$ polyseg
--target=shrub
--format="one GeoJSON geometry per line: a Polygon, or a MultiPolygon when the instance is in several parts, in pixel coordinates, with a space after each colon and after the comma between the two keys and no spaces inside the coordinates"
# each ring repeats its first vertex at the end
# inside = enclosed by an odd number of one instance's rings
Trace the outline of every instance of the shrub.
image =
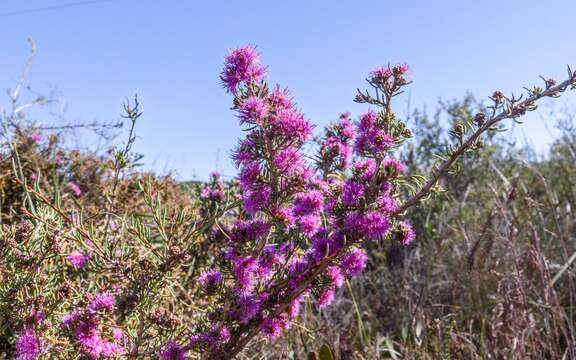
{"type": "MultiPolygon", "coordinates": [[[[534,109],[536,101],[574,87],[576,74],[569,70],[569,79],[559,84],[547,79],[544,88],[530,88],[524,100],[495,92],[487,109],[455,121],[451,130],[452,144],[437,158],[428,177],[411,173],[414,164],[401,161],[397,155],[413,132],[392,110],[392,101],[408,84],[408,65],[377,67],[368,76],[369,91],[358,92],[355,101],[376,106],[360,116],[355,124],[347,113],[325,129],[311,161],[302,149],[311,139],[313,127],[292,100],[287,90],[266,83],[266,70],[253,46],[230,50],[221,75],[222,84],[233,97],[233,107],[246,134],[231,155],[238,166],[238,179],[225,183],[214,173],[208,183],[179,187],[171,178],[157,178],[134,171],[131,154],[134,126],[141,115],[137,99],[123,108],[131,130],[125,146],[103,157],[59,150],[57,137],[46,142],[35,129],[14,126],[17,113],[3,119],[11,183],[5,178],[2,228],[0,304],[2,327],[0,346],[7,355],[23,359],[47,356],[105,358],[109,357],[182,359],[194,354],[209,358],[233,358],[260,334],[275,340],[297,322],[304,302],[323,309],[335,300],[335,292],[364,271],[375,247],[385,244],[399,248],[412,245],[416,235],[410,219],[421,227],[422,219],[411,208],[438,188],[438,181],[466,154],[473,154],[483,147],[482,135],[494,131],[504,119],[515,119],[534,109]]],[[[517,294],[512,291],[502,304],[514,303],[517,294]]]]}

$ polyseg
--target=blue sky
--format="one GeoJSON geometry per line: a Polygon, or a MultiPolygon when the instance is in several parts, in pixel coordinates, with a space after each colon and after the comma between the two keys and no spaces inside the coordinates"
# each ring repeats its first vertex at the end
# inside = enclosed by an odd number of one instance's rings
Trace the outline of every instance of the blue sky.
{"type": "MultiPolygon", "coordinates": [[[[538,75],[562,79],[567,63],[576,67],[573,24],[576,16],[576,0],[550,1],[365,1],[354,3],[347,1],[149,1],[123,0],[97,1],[66,7],[73,0],[3,0],[0,5],[2,55],[0,59],[0,83],[3,88],[11,86],[19,74],[28,54],[26,38],[30,36],[36,41],[38,50],[32,70],[31,83],[34,90],[47,93],[54,88],[64,101],[67,121],[117,120],[124,98],[138,92],[143,104],[144,115],[137,129],[139,139],[135,149],[145,155],[146,167],[158,171],[175,170],[180,179],[203,178],[215,168],[227,174],[235,173],[227,155],[241,133],[230,107],[230,98],[220,86],[218,76],[227,49],[249,43],[257,45],[269,69],[270,81],[289,87],[296,101],[313,123],[321,125],[336,119],[340,112],[350,111],[357,115],[367,108],[352,102],[356,87],[362,87],[365,74],[378,64],[406,62],[412,66],[414,83],[409,92],[411,106],[434,108],[438,98],[451,99],[460,98],[468,91],[482,99],[497,89],[519,93],[523,87],[538,83],[538,75]]],[[[533,114],[514,134],[522,141],[529,141],[543,150],[552,138],[541,118],[533,114]]],[[[399,113],[405,112],[408,95],[397,102],[399,113]]],[[[41,117],[37,121],[49,123],[51,117],[41,117]]],[[[573,95],[566,95],[567,101],[573,101],[573,95]]]]}

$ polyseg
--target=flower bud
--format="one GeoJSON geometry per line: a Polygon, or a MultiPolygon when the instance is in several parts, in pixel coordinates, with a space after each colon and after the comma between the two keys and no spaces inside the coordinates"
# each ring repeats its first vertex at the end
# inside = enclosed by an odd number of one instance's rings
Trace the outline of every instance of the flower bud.
{"type": "Polygon", "coordinates": [[[504,96],[504,94],[500,91],[498,90],[493,93],[492,98],[496,104],[498,104],[502,103],[504,96]]]}
{"type": "Polygon", "coordinates": [[[478,126],[482,126],[484,123],[486,118],[484,113],[477,113],[475,116],[474,121],[478,126]]]}

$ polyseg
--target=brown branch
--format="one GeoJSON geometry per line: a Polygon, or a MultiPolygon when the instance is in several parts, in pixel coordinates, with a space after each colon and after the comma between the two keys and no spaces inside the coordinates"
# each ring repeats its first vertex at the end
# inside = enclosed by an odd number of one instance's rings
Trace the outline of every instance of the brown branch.
{"type": "Polygon", "coordinates": [[[425,196],[429,193],[432,188],[460,156],[470,148],[477,141],[480,136],[494,125],[500,121],[519,116],[514,110],[522,109],[526,109],[538,100],[542,98],[556,95],[560,92],[563,92],[568,86],[576,84],[576,75],[573,75],[571,79],[566,80],[558,85],[552,86],[541,92],[533,95],[522,101],[492,117],[482,125],[471,135],[459,145],[457,149],[453,151],[449,158],[444,161],[438,168],[432,170],[431,177],[418,192],[401,205],[396,213],[401,213],[414,205],[425,196]]]}

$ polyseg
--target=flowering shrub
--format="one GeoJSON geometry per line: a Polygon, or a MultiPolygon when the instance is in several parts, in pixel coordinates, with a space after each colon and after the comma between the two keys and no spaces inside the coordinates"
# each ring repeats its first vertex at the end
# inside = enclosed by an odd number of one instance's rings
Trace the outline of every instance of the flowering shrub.
{"type": "MultiPolygon", "coordinates": [[[[197,355],[209,359],[234,358],[255,336],[278,338],[295,323],[305,301],[323,309],[334,300],[337,289],[364,271],[368,258],[364,243],[387,241],[410,246],[416,236],[405,211],[436,189],[438,179],[464,154],[480,149],[482,133],[494,130],[498,122],[508,118],[514,119],[535,108],[537,99],[557,95],[576,83],[576,75],[570,70],[568,79],[559,85],[548,79],[544,88],[530,88],[524,101],[495,91],[491,106],[471,119],[455,124],[452,134],[455,143],[440,157],[428,178],[412,177],[396,152],[413,134],[392,109],[392,101],[409,84],[407,64],[375,68],[366,79],[372,90],[357,93],[355,101],[376,106],[353,120],[348,113],[324,129],[314,155],[304,153],[304,146],[311,140],[314,128],[294,102],[287,90],[267,83],[265,70],[253,45],[230,51],[220,78],[232,98],[233,109],[246,133],[231,155],[239,170],[236,181],[223,182],[218,173],[212,174],[209,183],[194,185],[192,201],[166,204],[160,182],[141,177],[135,192],[142,196],[138,205],[123,206],[118,200],[130,180],[129,159],[134,125],[140,114],[137,102],[125,106],[126,118],[132,123],[127,147],[114,153],[98,180],[107,185],[96,211],[85,212],[82,200],[91,189],[91,182],[81,183],[63,171],[55,187],[34,178],[17,150],[26,143],[33,155],[44,139],[36,131],[23,140],[4,131],[11,157],[20,215],[2,227],[0,285],[1,350],[17,359],[31,359],[59,354],[70,359],[80,354],[89,358],[142,358],[183,359],[197,355]],[[70,194],[68,203],[61,203],[61,189],[70,194]]],[[[65,167],[55,162],[56,171],[65,167]]]]}

